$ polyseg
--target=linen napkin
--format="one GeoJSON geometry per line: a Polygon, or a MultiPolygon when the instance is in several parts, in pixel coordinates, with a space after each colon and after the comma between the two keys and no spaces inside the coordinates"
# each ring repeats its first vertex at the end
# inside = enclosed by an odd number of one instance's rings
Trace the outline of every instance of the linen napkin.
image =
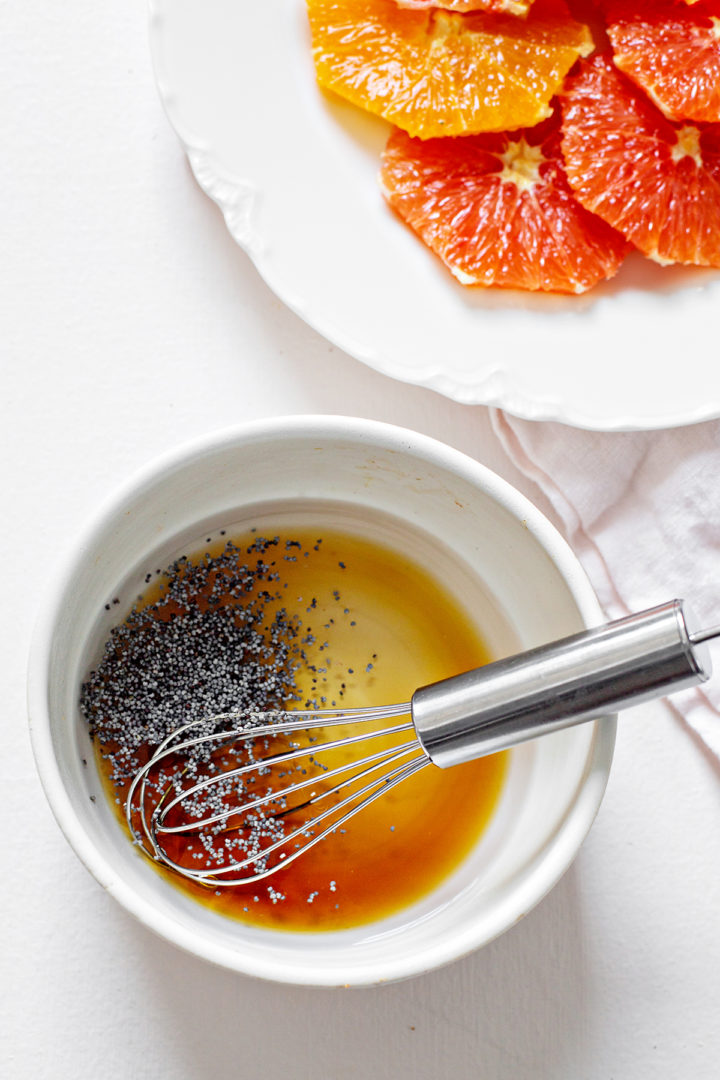
{"type": "MultiPolygon", "coordinates": [[[[675,598],[682,598],[693,608],[703,628],[720,624],[720,423],[713,421],[676,429],[625,433],[585,431],[554,422],[525,421],[497,409],[491,409],[491,422],[512,462],[546,494],[561,522],[565,537],[584,566],[609,620],[675,598]]],[[[711,642],[716,675],[703,686],[672,695],[671,705],[714,753],[720,757],[720,654],[711,642]]]]}

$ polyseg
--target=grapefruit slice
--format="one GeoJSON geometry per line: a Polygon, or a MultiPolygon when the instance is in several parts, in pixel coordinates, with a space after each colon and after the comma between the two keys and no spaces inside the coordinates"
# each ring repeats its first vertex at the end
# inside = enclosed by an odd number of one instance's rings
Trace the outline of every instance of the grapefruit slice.
{"type": "Polygon", "coordinates": [[[316,71],[319,84],[421,138],[530,127],[551,114],[549,102],[578,56],[592,52],[593,42],[587,27],[571,19],[563,0],[536,0],[527,19],[476,12],[464,14],[436,9],[414,10],[401,8],[392,0],[307,0],[316,71]]]}
{"type": "Polygon", "coordinates": [[[619,234],[580,206],[568,186],[561,163],[558,119],[553,117],[531,130],[419,141],[398,130],[391,135],[382,158],[381,185],[390,204],[444,262],[460,283],[579,294],[617,271],[629,246],[619,234]]]}
{"type": "Polygon", "coordinates": [[[403,8],[426,9],[432,7],[463,13],[479,10],[494,12],[506,12],[516,15],[525,16],[530,8],[532,0],[396,0],[398,6],[403,8]]]}
{"type": "Polygon", "coordinates": [[[615,64],[648,94],[665,116],[676,120],[683,119],[708,122],[720,122],[720,3],[697,3],[691,9],[681,0],[611,0],[606,6],[608,21],[607,32],[613,48],[615,64]]]}
{"type": "Polygon", "coordinates": [[[562,148],[568,179],[580,202],[623,234],[646,255],[661,264],[678,263],[720,267],[720,125],[677,123],[670,121],[616,69],[608,56],[596,55],[568,79],[563,93],[563,129],[562,148]]]}

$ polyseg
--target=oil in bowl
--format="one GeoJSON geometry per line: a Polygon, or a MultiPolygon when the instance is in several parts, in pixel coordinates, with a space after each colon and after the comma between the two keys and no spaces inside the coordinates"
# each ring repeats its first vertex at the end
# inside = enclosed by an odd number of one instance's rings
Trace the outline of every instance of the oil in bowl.
{"type": "MultiPolygon", "coordinates": [[[[226,711],[301,707],[328,708],[375,706],[408,701],[416,688],[487,662],[493,656],[461,600],[427,569],[427,560],[383,537],[364,535],[328,517],[264,513],[251,525],[221,529],[191,545],[169,564],[146,568],[142,592],[125,618],[115,624],[81,692],[81,710],[90,727],[105,791],[125,828],[124,805],[131,780],[159,743],[182,724],[226,711]]],[[[444,772],[431,764],[393,789],[270,878],[245,885],[217,888],[195,883],[155,863],[159,871],[177,887],[223,915],[271,930],[330,931],[365,925],[397,913],[427,896],[453,873],[478,843],[497,805],[506,769],[506,755],[498,754],[444,772]]],[[[225,858],[228,850],[213,835],[200,833],[173,838],[173,858],[182,865],[200,867],[225,858]]],[[[108,610],[122,612],[121,599],[109,599],[108,610]]]]}

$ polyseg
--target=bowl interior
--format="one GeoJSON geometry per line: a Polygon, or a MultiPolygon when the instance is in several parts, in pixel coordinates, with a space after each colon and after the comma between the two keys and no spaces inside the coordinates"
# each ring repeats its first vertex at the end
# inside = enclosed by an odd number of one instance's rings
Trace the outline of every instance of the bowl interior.
{"type": "Polygon", "coordinates": [[[56,815],[76,851],[101,883],[141,920],[177,944],[211,960],[246,973],[289,982],[324,985],[364,984],[407,976],[451,960],[501,933],[543,896],[569,864],[590,825],[604,789],[612,751],[615,721],[579,726],[513,750],[502,797],[490,825],[473,852],[452,877],[418,904],[378,923],[336,933],[283,933],[248,927],[219,916],[170,886],[130,844],[103,796],[87,731],[77,708],[79,687],[112,627],[131,606],[149,569],[168,565],[177,554],[194,550],[216,529],[238,530],[267,521],[324,524],[380,540],[428,567],[466,609],[497,657],[569,633],[601,619],[597,601],[572,555],[542,516],[509,486],[472,461],[433,442],[383,425],[297,418],[221,434],[153,466],[105,508],[78,547],[38,631],[30,672],[31,725],[40,774],[56,815]]]}

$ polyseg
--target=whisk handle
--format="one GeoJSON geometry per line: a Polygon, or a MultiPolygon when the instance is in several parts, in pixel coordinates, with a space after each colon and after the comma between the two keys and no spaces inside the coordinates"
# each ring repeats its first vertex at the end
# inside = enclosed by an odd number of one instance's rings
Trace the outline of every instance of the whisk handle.
{"type": "Polygon", "coordinates": [[[412,713],[419,740],[432,762],[445,768],[511,747],[530,739],[606,715],[626,706],[707,680],[713,668],[702,633],[693,634],[692,620],[679,599],[650,609],[600,626],[419,689],[412,698],[412,713]]]}

